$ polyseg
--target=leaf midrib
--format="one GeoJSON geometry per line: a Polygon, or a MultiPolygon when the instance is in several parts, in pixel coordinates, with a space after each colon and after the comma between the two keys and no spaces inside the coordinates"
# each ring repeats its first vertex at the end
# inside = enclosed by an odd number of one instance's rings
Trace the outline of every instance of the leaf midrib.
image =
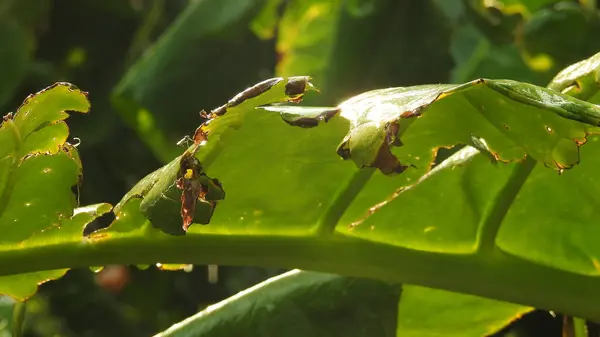
{"type": "Polygon", "coordinates": [[[325,238],[310,235],[299,237],[264,235],[256,236],[189,233],[184,237],[154,236],[141,236],[137,231],[99,240],[83,239],[51,245],[0,250],[0,275],[94,265],[125,264],[152,264],[157,262],[180,264],[256,265],[257,260],[264,266],[307,269],[351,276],[375,278],[449,290],[561,312],[588,319],[600,321],[600,308],[596,305],[600,300],[600,278],[563,271],[524,260],[497,250],[487,256],[434,253],[414,250],[358,239],[337,234],[325,238]]]}

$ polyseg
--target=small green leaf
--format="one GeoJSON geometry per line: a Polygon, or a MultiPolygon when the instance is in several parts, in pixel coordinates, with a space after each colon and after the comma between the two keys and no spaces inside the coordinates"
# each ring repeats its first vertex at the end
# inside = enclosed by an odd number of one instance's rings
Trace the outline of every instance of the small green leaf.
{"type": "Polygon", "coordinates": [[[66,119],[68,115],[67,111],[75,111],[85,113],[89,110],[90,104],[86,93],[78,89],[73,85],[69,83],[57,83],[27,98],[18,109],[13,121],[17,127],[24,140],[26,140],[29,135],[43,126],[66,119]]]}
{"type": "Polygon", "coordinates": [[[218,181],[207,177],[198,161],[193,156],[193,152],[186,152],[181,156],[177,157],[169,164],[147,176],[134,186],[115,207],[114,211],[118,214],[123,206],[129,203],[132,198],[143,198],[139,206],[140,210],[154,226],[171,235],[184,235],[193,220],[201,224],[208,224],[212,215],[217,200],[223,199],[225,195],[218,181]],[[180,182],[184,183],[189,180],[188,185],[181,185],[180,182]],[[190,177],[186,177],[189,173],[190,177]]]}
{"type": "MultiPolygon", "coordinates": [[[[112,208],[107,204],[99,204],[73,210],[78,204],[72,189],[80,183],[82,167],[76,149],[66,141],[69,131],[63,120],[68,117],[67,111],[87,112],[90,106],[86,94],[67,83],[57,83],[27,98],[14,115],[7,115],[0,126],[0,198],[0,250],[20,249],[24,247],[43,246],[77,239],[81,240],[84,226],[112,208]]],[[[18,300],[24,300],[35,293],[39,284],[63,276],[67,269],[61,269],[0,277],[0,294],[6,294],[18,300]]]]}

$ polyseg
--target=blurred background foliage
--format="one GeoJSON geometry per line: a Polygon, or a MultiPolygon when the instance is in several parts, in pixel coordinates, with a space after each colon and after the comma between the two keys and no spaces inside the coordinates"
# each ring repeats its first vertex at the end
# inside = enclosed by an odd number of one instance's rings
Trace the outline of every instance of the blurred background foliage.
{"type": "MultiPolygon", "coordinates": [[[[564,1],[540,0],[124,0],[0,0],[0,105],[5,113],[16,109],[24,97],[57,81],[68,81],[89,92],[92,108],[90,115],[70,117],[71,136],[81,138],[79,149],[84,164],[84,183],[81,192],[81,205],[104,201],[114,203],[138,180],[182,151],[174,144],[201,122],[197,111],[214,108],[248,86],[272,76],[311,75],[324,94],[306,97],[309,104],[334,104],[365,90],[394,86],[467,81],[480,77],[513,79],[544,85],[563,67],[600,51],[600,14],[596,0],[564,1]]],[[[206,266],[195,266],[192,271],[163,272],[154,268],[110,266],[98,273],[73,269],[63,279],[43,285],[40,292],[27,302],[24,336],[149,336],[212,304],[280,272],[275,269],[220,267],[217,282],[208,283],[206,266]]],[[[560,321],[547,313],[533,312],[498,334],[506,336],[560,336],[560,321]]],[[[10,299],[0,297],[0,337],[9,336],[12,308],[10,299]]],[[[100,219],[90,230],[107,225],[111,219],[100,219]]]]}

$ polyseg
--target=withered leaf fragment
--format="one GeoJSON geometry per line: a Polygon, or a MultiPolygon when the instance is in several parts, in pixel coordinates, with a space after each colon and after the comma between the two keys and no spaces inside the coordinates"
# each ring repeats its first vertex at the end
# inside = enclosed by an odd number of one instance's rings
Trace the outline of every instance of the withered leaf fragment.
{"type": "Polygon", "coordinates": [[[182,229],[186,232],[196,217],[196,209],[198,202],[204,205],[205,210],[199,214],[198,223],[205,224],[209,223],[216,206],[216,200],[222,200],[224,197],[224,192],[221,185],[217,179],[211,179],[203,172],[202,167],[197,159],[190,152],[186,152],[181,158],[179,174],[176,183],[178,189],[182,190],[181,195],[181,217],[183,221],[182,229]]]}
{"type": "Polygon", "coordinates": [[[170,235],[185,235],[189,226],[193,223],[207,224],[211,219],[217,200],[222,200],[225,194],[219,182],[215,179],[209,178],[205,173],[200,163],[194,156],[193,145],[186,152],[163,167],[151,173],[134,186],[115,207],[114,211],[117,215],[121,208],[133,198],[142,198],[140,205],[140,210],[153,226],[170,235]]]}

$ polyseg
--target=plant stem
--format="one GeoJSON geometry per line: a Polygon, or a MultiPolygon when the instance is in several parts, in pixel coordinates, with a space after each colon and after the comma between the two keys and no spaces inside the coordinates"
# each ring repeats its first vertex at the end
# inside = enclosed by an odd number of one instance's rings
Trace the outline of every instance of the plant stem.
{"type": "Polygon", "coordinates": [[[600,278],[567,272],[526,261],[499,251],[483,259],[475,255],[445,254],[419,251],[352,238],[337,234],[326,237],[302,236],[277,236],[271,235],[253,236],[222,234],[200,234],[191,232],[182,237],[168,236],[145,237],[138,234],[125,234],[93,240],[86,239],[19,249],[6,249],[0,252],[0,275],[6,275],[71,267],[86,267],[90,265],[171,263],[178,264],[259,265],[271,267],[296,268],[334,273],[351,276],[376,278],[470,294],[551,310],[600,322],[600,278]]]}
{"type": "Polygon", "coordinates": [[[496,248],[495,242],[497,234],[501,224],[519,192],[535,166],[537,161],[528,155],[524,161],[516,165],[512,173],[504,186],[500,190],[485,210],[479,227],[478,240],[478,246],[477,250],[479,255],[487,256],[491,254],[496,248]]]}

